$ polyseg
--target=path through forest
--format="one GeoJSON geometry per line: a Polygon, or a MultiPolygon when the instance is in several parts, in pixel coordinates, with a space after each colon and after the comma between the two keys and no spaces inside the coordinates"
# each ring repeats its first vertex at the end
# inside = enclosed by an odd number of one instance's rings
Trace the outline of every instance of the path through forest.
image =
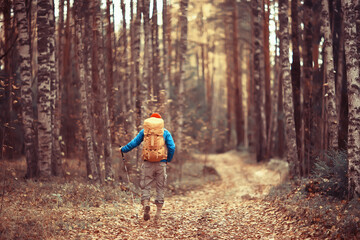
{"type": "MultiPolygon", "coordinates": [[[[222,181],[206,184],[203,188],[187,192],[183,195],[177,195],[167,198],[164,207],[162,220],[157,224],[152,218],[145,222],[140,214],[138,218],[135,213],[140,210],[140,205],[136,204],[136,212],[130,205],[120,206],[106,205],[81,213],[81,218],[91,217],[93,224],[81,230],[74,228],[71,235],[75,238],[88,239],[306,239],[312,231],[289,217],[282,211],[263,198],[268,192],[272,185],[277,184],[280,180],[280,172],[271,170],[264,164],[259,165],[251,161],[248,155],[233,151],[228,153],[208,156],[207,164],[216,168],[221,176],[222,181]]],[[[155,205],[151,205],[151,216],[155,215],[155,205]]],[[[205,156],[198,155],[199,159],[205,156]]]]}

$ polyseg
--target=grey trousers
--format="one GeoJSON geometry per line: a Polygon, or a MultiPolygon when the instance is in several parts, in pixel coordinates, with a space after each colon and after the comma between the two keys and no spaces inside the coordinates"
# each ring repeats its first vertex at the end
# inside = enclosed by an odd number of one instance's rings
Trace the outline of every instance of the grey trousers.
{"type": "Polygon", "coordinates": [[[155,203],[159,204],[163,204],[164,202],[164,197],[167,177],[166,172],[166,163],[164,162],[154,162],[144,161],[141,167],[140,185],[141,191],[141,199],[142,203],[145,200],[150,200],[150,195],[151,187],[154,182],[156,183],[156,194],[155,203]]]}

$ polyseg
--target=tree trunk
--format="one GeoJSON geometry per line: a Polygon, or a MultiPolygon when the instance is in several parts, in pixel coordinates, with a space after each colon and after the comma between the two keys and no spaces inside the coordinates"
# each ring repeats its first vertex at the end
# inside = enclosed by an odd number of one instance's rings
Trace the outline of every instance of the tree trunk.
{"type": "Polygon", "coordinates": [[[87,94],[88,84],[90,84],[85,76],[85,68],[84,63],[88,62],[84,58],[84,45],[83,40],[84,36],[84,32],[82,28],[83,25],[81,21],[80,10],[82,7],[79,2],[75,2],[74,6],[76,10],[75,18],[75,23],[76,43],[78,46],[77,56],[79,67],[79,73],[80,87],[79,91],[80,93],[81,105],[82,119],[84,130],[85,136],[86,156],[88,169],[87,174],[90,179],[97,180],[99,175],[98,169],[97,167],[94,146],[94,142],[91,125],[90,105],[88,103],[89,99],[87,94]]]}
{"type": "Polygon", "coordinates": [[[0,2],[2,10],[3,16],[2,33],[4,30],[4,50],[5,54],[2,68],[4,68],[5,78],[4,85],[2,84],[0,85],[4,87],[5,108],[2,112],[0,116],[0,123],[3,130],[0,140],[0,157],[2,158],[4,153],[10,160],[13,156],[13,146],[14,144],[13,139],[13,135],[12,131],[10,127],[2,127],[6,125],[10,126],[12,125],[13,103],[13,79],[11,65],[12,47],[12,30],[13,32],[11,21],[11,7],[12,5],[11,0],[4,0],[0,2]]]}
{"type": "MultiPolygon", "coordinates": [[[[132,67],[134,66],[131,62],[129,67],[128,60],[129,60],[127,48],[128,50],[128,47],[126,21],[126,10],[124,1],[122,0],[121,3],[121,7],[123,19],[123,27],[122,25],[123,31],[123,48],[122,63],[123,70],[122,72],[124,73],[123,78],[123,97],[125,104],[125,119],[126,119],[124,124],[127,137],[128,136],[132,136],[135,127],[133,106],[131,98],[132,98],[131,82],[133,82],[133,79],[129,78],[129,71],[131,75],[133,70],[129,68],[132,67]]],[[[131,32],[130,30],[130,34],[131,36],[131,32]]]]}
{"type": "Polygon", "coordinates": [[[254,74],[255,70],[254,61],[255,49],[254,38],[255,40],[254,27],[254,14],[250,13],[251,23],[251,39],[249,55],[248,61],[249,73],[249,84],[248,89],[249,87],[248,96],[248,118],[247,120],[248,124],[247,129],[248,127],[248,135],[247,135],[249,146],[249,151],[253,153],[254,152],[256,152],[256,118],[257,116],[255,112],[255,89],[254,74]]]}
{"type": "MultiPolygon", "coordinates": [[[[57,49],[58,65],[58,69],[60,70],[62,70],[63,63],[63,59],[62,57],[63,53],[63,49],[64,43],[63,45],[63,40],[64,32],[63,34],[64,18],[64,4],[65,0],[59,0],[59,5],[58,12],[59,10],[58,25],[58,33],[57,37],[58,37],[57,45],[58,51],[57,49]]],[[[59,75],[59,79],[63,79],[63,73],[64,72],[60,71],[59,75]]]]}
{"type": "Polygon", "coordinates": [[[166,92],[164,93],[163,91],[164,99],[162,104],[163,104],[165,111],[169,114],[163,114],[164,116],[164,120],[167,124],[168,129],[171,129],[171,120],[170,107],[171,105],[168,100],[170,99],[170,88],[171,84],[170,79],[170,74],[168,74],[168,72],[170,73],[171,71],[171,35],[170,31],[171,27],[171,15],[167,1],[168,0],[163,0],[163,35],[162,33],[163,40],[162,38],[163,46],[163,79],[162,90],[166,92]]]}
{"type": "Polygon", "coordinates": [[[153,98],[152,89],[153,89],[151,73],[151,51],[152,53],[151,44],[151,29],[149,16],[150,4],[150,0],[143,0],[143,4],[142,7],[143,11],[144,43],[144,47],[143,49],[144,53],[144,57],[143,78],[140,86],[140,90],[142,101],[142,110],[141,119],[143,120],[148,117],[148,106],[147,102],[153,98]]]}
{"type": "MultiPolygon", "coordinates": [[[[65,32],[65,45],[62,52],[59,53],[63,55],[58,57],[63,57],[62,66],[60,76],[61,86],[62,92],[61,90],[62,104],[64,107],[62,110],[64,114],[64,120],[62,123],[64,139],[66,143],[66,152],[68,158],[70,153],[75,151],[76,131],[77,126],[75,126],[76,122],[76,111],[72,104],[75,100],[75,98],[72,83],[73,78],[72,77],[71,71],[69,71],[70,67],[70,55],[72,39],[72,27],[70,26],[71,12],[70,4],[70,0],[67,0],[67,12],[65,32]]],[[[76,60],[76,53],[75,58],[76,60]]],[[[73,51],[76,52],[76,50],[73,51]]]]}
{"type": "Polygon", "coordinates": [[[255,89],[254,93],[255,97],[254,101],[255,105],[256,122],[258,125],[256,131],[256,158],[258,162],[266,160],[266,148],[266,129],[265,106],[265,85],[263,79],[262,80],[263,75],[262,71],[264,68],[263,48],[262,44],[263,42],[262,37],[262,19],[261,8],[260,0],[256,0],[252,9],[254,17],[254,31],[253,29],[254,37],[254,75],[254,79],[255,89]]]}
{"type": "Polygon", "coordinates": [[[304,87],[303,90],[303,113],[304,135],[304,168],[301,172],[301,175],[306,175],[310,173],[309,165],[312,157],[311,140],[312,121],[314,120],[312,117],[312,86],[313,82],[312,77],[313,64],[312,57],[312,40],[313,42],[312,33],[312,0],[304,0],[304,17],[303,15],[304,22],[304,39],[303,62],[304,87]]]}
{"type": "Polygon", "coordinates": [[[112,167],[112,154],[110,126],[109,109],[108,104],[108,100],[109,96],[107,93],[106,82],[105,65],[104,67],[105,60],[103,52],[104,47],[101,40],[102,36],[101,31],[102,28],[101,23],[101,11],[100,7],[101,1],[99,0],[94,0],[93,25],[94,37],[94,59],[99,59],[98,63],[93,65],[97,69],[94,71],[98,71],[99,83],[100,91],[98,92],[99,96],[99,103],[101,111],[99,111],[100,116],[101,116],[99,128],[99,132],[101,132],[101,141],[103,144],[103,149],[105,168],[105,181],[110,181],[114,180],[114,173],[112,167]]]}
{"type": "Polygon", "coordinates": [[[329,149],[338,149],[338,121],[336,104],[335,85],[335,74],[333,56],[333,46],[332,35],[330,25],[329,9],[329,5],[328,0],[322,0],[322,10],[321,14],[322,22],[322,27],[324,35],[325,66],[326,78],[326,85],[324,86],[326,90],[325,97],[327,102],[326,106],[328,117],[328,123],[329,129],[328,133],[329,137],[329,149]]]}
{"type": "Polygon", "coordinates": [[[158,25],[157,21],[158,17],[157,8],[157,1],[153,0],[153,13],[151,22],[152,24],[152,49],[153,57],[152,55],[153,60],[152,69],[153,87],[153,91],[154,97],[155,98],[158,103],[160,99],[160,91],[162,83],[160,80],[159,71],[160,58],[159,47],[159,40],[158,25]]]}
{"type": "Polygon", "coordinates": [[[162,70],[164,86],[163,88],[166,92],[166,99],[170,98],[169,97],[168,90],[169,92],[169,80],[167,77],[167,73],[168,56],[167,47],[167,31],[168,25],[172,24],[171,23],[167,21],[169,21],[167,9],[168,8],[167,4],[167,0],[163,0],[163,10],[162,15],[163,19],[162,20],[163,24],[162,35],[162,40],[163,46],[162,44],[163,50],[163,70],[162,70]]]}
{"type": "Polygon", "coordinates": [[[50,23],[52,5],[50,0],[39,0],[37,3],[37,18],[38,40],[38,97],[37,101],[38,113],[38,164],[41,177],[42,176],[47,177],[51,175],[52,148],[52,121],[51,110],[52,106],[51,91],[51,81],[52,73],[51,75],[50,53],[51,35],[49,34],[51,26],[50,23]]]}
{"type": "MultiPolygon", "coordinates": [[[[89,85],[91,86],[90,90],[92,106],[92,113],[93,128],[92,132],[96,132],[98,134],[94,134],[94,141],[96,141],[96,152],[98,161],[100,162],[100,156],[103,155],[104,143],[103,127],[104,121],[104,116],[102,112],[104,106],[101,105],[100,92],[100,84],[99,73],[103,70],[101,67],[103,63],[99,58],[99,35],[97,31],[98,29],[97,21],[100,16],[98,16],[97,9],[98,8],[96,0],[94,0],[89,3],[90,4],[89,11],[84,13],[88,13],[91,18],[89,16],[86,26],[91,25],[92,29],[92,32],[88,32],[91,37],[87,35],[88,37],[86,39],[90,38],[90,42],[89,40],[87,44],[91,44],[91,58],[89,53],[87,58],[91,60],[91,84],[89,81],[89,85]]],[[[99,173],[102,171],[98,168],[99,173]]],[[[99,23],[99,27],[101,30],[101,26],[99,23]]],[[[102,54],[101,50],[100,54],[102,54]]]]}
{"type": "Polygon", "coordinates": [[[241,69],[241,64],[239,64],[238,43],[238,36],[237,31],[238,33],[237,20],[237,5],[236,0],[233,0],[233,14],[232,18],[233,26],[233,50],[234,72],[234,76],[235,94],[234,98],[235,104],[236,123],[237,141],[237,147],[244,144],[244,120],[243,113],[242,92],[241,69]]]}
{"type": "Polygon", "coordinates": [[[60,139],[61,117],[61,104],[59,74],[59,66],[58,59],[59,59],[56,55],[55,25],[54,4],[54,0],[51,0],[51,8],[49,13],[50,29],[50,58],[51,80],[51,97],[52,101],[51,105],[54,106],[51,108],[52,128],[52,167],[52,174],[56,176],[62,175],[62,165],[60,143],[60,139]]]}
{"type": "MultiPolygon", "coordinates": [[[[263,12],[264,22],[263,26],[264,38],[263,36],[264,43],[264,47],[263,45],[264,50],[265,76],[264,80],[265,82],[265,105],[266,125],[267,141],[272,141],[269,137],[268,133],[270,133],[270,121],[272,109],[271,98],[271,89],[270,68],[270,53],[269,32],[269,23],[270,9],[269,11],[270,5],[270,1],[268,0],[263,0],[263,12]]],[[[268,147],[266,150],[266,155],[270,156],[270,150],[268,147]]]]}
{"type": "Polygon", "coordinates": [[[286,133],[287,151],[287,160],[289,164],[290,171],[291,177],[299,176],[300,172],[300,165],[298,161],[296,141],[296,137],[294,117],[293,96],[291,80],[290,72],[289,51],[289,41],[288,18],[288,0],[279,0],[279,6],[280,36],[280,50],[282,74],[282,78],[284,82],[283,88],[284,96],[284,107],[286,123],[285,124],[286,133]]]}
{"type": "MultiPolygon", "coordinates": [[[[138,0],[137,3],[137,11],[136,18],[134,24],[134,33],[133,31],[134,39],[133,45],[134,57],[134,72],[136,83],[136,95],[135,93],[136,98],[135,102],[136,112],[136,128],[138,132],[142,129],[142,117],[144,110],[142,107],[143,103],[145,106],[144,98],[141,86],[142,83],[140,77],[140,39],[141,17],[141,4],[142,0],[138,0]]],[[[141,155],[140,150],[137,150],[136,158],[137,160],[137,166],[139,162],[141,157],[141,155]]]]}
{"type": "Polygon", "coordinates": [[[231,142],[232,122],[233,102],[234,99],[233,94],[233,87],[234,85],[232,81],[231,58],[231,50],[227,47],[231,45],[230,40],[228,36],[230,36],[230,31],[228,22],[226,16],[224,16],[224,20],[225,36],[224,46],[226,57],[226,76],[227,96],[227,117],[226,115],[227,122],[226,139],[229,146],[231,142]]]}
{"type": "Polygon", "coordinates": [[[21,90],[22,119],[23,123],[25,156],[26,157],[27,169],[26,178],[31,178],[37,175],[37,171],[35,145],[36,138],[34,132],[34,114],[32,106],[33,96],[32,92],[31,87],[33,83],[32,74],[32,68],[30,55],[31,51],[30,40],[28,25],[28,20],[26,12],[26,7],[25,0],[14,0],[14,11],[17,22],[18,36],[18,45],[17,43],[20,58],[20,62],[19,64],[20,68],[21,90]]]}
{"type": "Polygon", "coordinates": [[[176,131],[175,139],[177,142],[177,159],[180,163],[180,174],[179,176],[181,181],[182,173],[182,167],[183,161],[179,161],[180,157],[179,153],[184,152],[184,149],[182,149],[182,139],[183,125],[184,117],[183,119],[184,107],[184,91],[185,93],[184,84],[184,80],[185,76],[184,71],[184,66],[186,62],[187,56],[186,57],[187,49],[187,43],[188,21],[187,16],[188,6],[189,0],[180,0],[180,10],[179,23],[180,27],[179,56],[179,73],[176,79],[177,81],[176,87],[177,99],[178,99],[177,110],[178,113],[176,119],[177,122],[176,125],[177,130],[176,131]]]}
{"type": "Polygon", "coordinates": [[[302,114],[301,110],[300,89],[301,89],[300,82],[301,72],[300,63],[299,40],[299,34],[298,11],[298,0],[292,0],[291,3],[291,19],[292,17],[291,26],[292,33],[291,36],[293,53],[292,56],[291,75],[293,92],[294,114],[296,135],[297,151],[298,157],[302,163],[302,130],[301,132],[302,120],[301,118],[302,114]]]}
{"type": "Polygon", "coordinates": [[[130,96],[131,106],[133,108],[135,107],[136,95],[136,87],[135,68],[135,47],[134,49],[135,37],[134,33],[135,31],[135,23],[133,11],[134,6],[133,0],[131,0],[130,3],[130,18],[131,16],[130,25],[130,77],[131,81],[129,81],[130,96]]]}
{"type": "Polygon", "coordinates": [[[348,107],[347,98],[346,73],[345,75],[346,70],[344,64],[345,64],[344,43],[344,33],[343,18],[341,8],[341,0],[334,1],[333,19],[334,18],[333,28],[334,48],[334,58],[335,62],[334,65],[336,68],[336,77],[335,75],[336,83],[336,105],[339,127],[339,131],[338,146],[341,151],[346,149],[348,126],[348,118],[347,111],[348,107]]]}
{"type": "Polygon", "coordinates": [[[114,87],[113,70],[112,41],[112,27],[111,23],[110,14],[111,1],[107,0],[106,5],[106,18],[107,24],[106,39],[107,61],[107,66],[106,70],[108,82],[107,80],[107,89],[109,104],[108,102],[109,108],[110,120],[113,127],[111,133],[112,137],[111,135],[112,142],[114,142],[116,129],[115,128],[115,123],[114,102],[114,87]]]}
{"type": "Polygon", "coordinates": [[[349,199],[355,198],[356,199],[360,197],[360,157],[359,159],[360,151],[360,133],[359,135],[360,123],[359,121],[360,117],[359,111],[360,107],[360,95],[359,60],[358,62],[359,57],[357,51],[357,46],[356,23],[356,14],[354,1],[348,0],[341,1],[344,14],[344,25],[345,51],[347,70],[348,85],[349,111],[348,141],[348,179],[349,199]]]}

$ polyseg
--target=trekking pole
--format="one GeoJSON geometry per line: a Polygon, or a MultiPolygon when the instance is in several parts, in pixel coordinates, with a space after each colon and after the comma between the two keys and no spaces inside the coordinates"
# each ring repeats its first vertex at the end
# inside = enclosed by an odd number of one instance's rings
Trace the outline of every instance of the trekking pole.
{"type": "MultiPolygon", "coordinates": [[[[125,161],[124,153],[120,150],[121,152],[122,157],[124,165],[125,170],[127,177],[128,182],[130,185],[130,180],[127,167],[125,161]]],[[[132,198],[132,204],[134,207],[134,198],[133,191],[130,189],[131,194],[132,198]]]]}

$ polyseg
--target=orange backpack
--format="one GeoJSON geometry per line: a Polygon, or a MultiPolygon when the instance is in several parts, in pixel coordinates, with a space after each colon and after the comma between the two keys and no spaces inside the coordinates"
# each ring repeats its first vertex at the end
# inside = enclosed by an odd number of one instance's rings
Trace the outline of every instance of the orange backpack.
{"type": "Polygon", "coordinates": [[[142,150],[143,159],[152,162],[158,162],[164,159],[167,159],[167,149],[165,145],[165,141],[163,136],[164,132],[164,120],[160,118],[151,117],[144,121],[144,129],[143,152],[142,150]]]}

